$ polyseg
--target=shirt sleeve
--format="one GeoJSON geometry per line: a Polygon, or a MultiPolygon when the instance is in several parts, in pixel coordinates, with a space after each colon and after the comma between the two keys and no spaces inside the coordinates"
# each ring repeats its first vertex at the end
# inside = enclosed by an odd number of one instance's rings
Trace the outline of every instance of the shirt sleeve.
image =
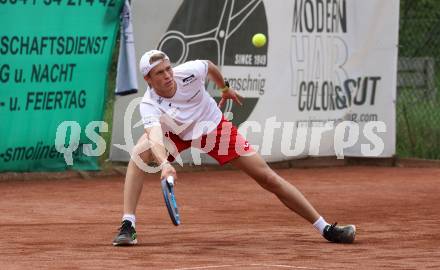
{"type": "Polygon", "coordinates": [[[206,77],[208,73],[208,61],[206,60],[197,60],[195,61],[199,64],[197,65],[199,74],[203,79],[206,78],[206,77]]]}
{"type": "Polygon", "coordinates": [[[143,103],[140,103],[140,112],[144,128],[149,128],[155,126],[161,126],[160,119],[162,113],[157,107],[150,103],[145,102],[141,102],[143,103]]]}

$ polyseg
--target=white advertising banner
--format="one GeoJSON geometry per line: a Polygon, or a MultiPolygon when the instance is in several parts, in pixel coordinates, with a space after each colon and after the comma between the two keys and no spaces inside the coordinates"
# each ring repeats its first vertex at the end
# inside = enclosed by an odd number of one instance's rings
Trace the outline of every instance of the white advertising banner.
{"type": "MultiPolygon", "coordinates": [[[[392,157],[395,152],[395,112],[399,7],[399,0],[302,0],[280,1],[246,0],[226,0],[142,1],[132,1],[134,35],[136,43],[136,56],[138,60],[145,51],[157,48],[167,53],[174,65],[195,59],[209,59],[220,67],[224,76],[245,99],[242,107],[228,101],[223,111],[267,161],[278,161],[310,156],[321,156],[392,157]],[[264,46],[257,48],[250,42],[255,33],[263,33],[268,39],[264,46]]],[[[143,132],[137,105],[146,88],[143,80],[138,72],[139,91],[137,95],[117,97],[115,106],[111,155],[112,160],[129,160],[128,151],[143,132]]],[[[209,82],[206,88],[218,102],[221,93],[209,82]]],[[[191,162],[188,155],[184,155],[184,161],[191,162]]]]}

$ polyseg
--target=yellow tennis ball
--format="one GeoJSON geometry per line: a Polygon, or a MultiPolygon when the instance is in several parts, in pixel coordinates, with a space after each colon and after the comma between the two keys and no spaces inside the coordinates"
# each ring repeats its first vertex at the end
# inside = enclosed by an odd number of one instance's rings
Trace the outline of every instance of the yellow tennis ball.
{"type": "Polygon", "coordinates": [[[255,47],[259,48],[264,46],[266,43],[266,37],[265,35],[261,33],[256,33],[252,38],[252,43],[255,47]]]}

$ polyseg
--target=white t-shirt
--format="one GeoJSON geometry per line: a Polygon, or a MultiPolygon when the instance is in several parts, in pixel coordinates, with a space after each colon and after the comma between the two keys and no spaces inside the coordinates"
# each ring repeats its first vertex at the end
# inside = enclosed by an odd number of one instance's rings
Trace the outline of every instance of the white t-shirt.
{"type": "Polygon", "coordinates": [[[206,90],[205,85],[205,80],[208,70],[208,63],[204,60],[196,60],[187,62],[173,68],[174,77],[177,87],[175,95],[170,98],[165,98],[160,96],[151,88],[147,89],[140,105],[140,111],[144,127],[161,126],[164,132],[170,131],[184,140],[190,140],[195,139],[214,130],[221,121],[222,114],[215,101],[206,90]]]}

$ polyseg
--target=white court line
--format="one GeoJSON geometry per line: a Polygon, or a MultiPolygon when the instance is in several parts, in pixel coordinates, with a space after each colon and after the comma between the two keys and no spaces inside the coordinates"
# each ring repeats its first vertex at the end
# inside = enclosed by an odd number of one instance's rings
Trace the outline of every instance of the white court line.
{"type": "Polygon", "coordinates": [[[249,266],[257,266],[274,267],[284,268],[299,269],[308,269],[312,270],[313,269],[320,270],[324,270],[324,268],[308,267],[295,266],[285,265],[278,265],[262,264],[252,264],[249,266]]]}
{"type": "Polygon", "coordinates": [[[202,266],[198,267],[182,268],[176,268],[171,270],[188,270],[205,269],[220,268],[236,266],[238,265],[219,265],[217,266],[202,266]]]}
{"type": "Polygon", "coordinates": [[[219,265],[203,266],[184,268],[175,268],[171,270],[189,270],[208,269],[220,268],[233,267],[237,267],[254,266],[273,267],[280,268],[295,269],[318,270],[322,270],[325,268],[308,267],[294,266],[288,265],[268,264],[241,264],[237,265],[219,265]]]}

